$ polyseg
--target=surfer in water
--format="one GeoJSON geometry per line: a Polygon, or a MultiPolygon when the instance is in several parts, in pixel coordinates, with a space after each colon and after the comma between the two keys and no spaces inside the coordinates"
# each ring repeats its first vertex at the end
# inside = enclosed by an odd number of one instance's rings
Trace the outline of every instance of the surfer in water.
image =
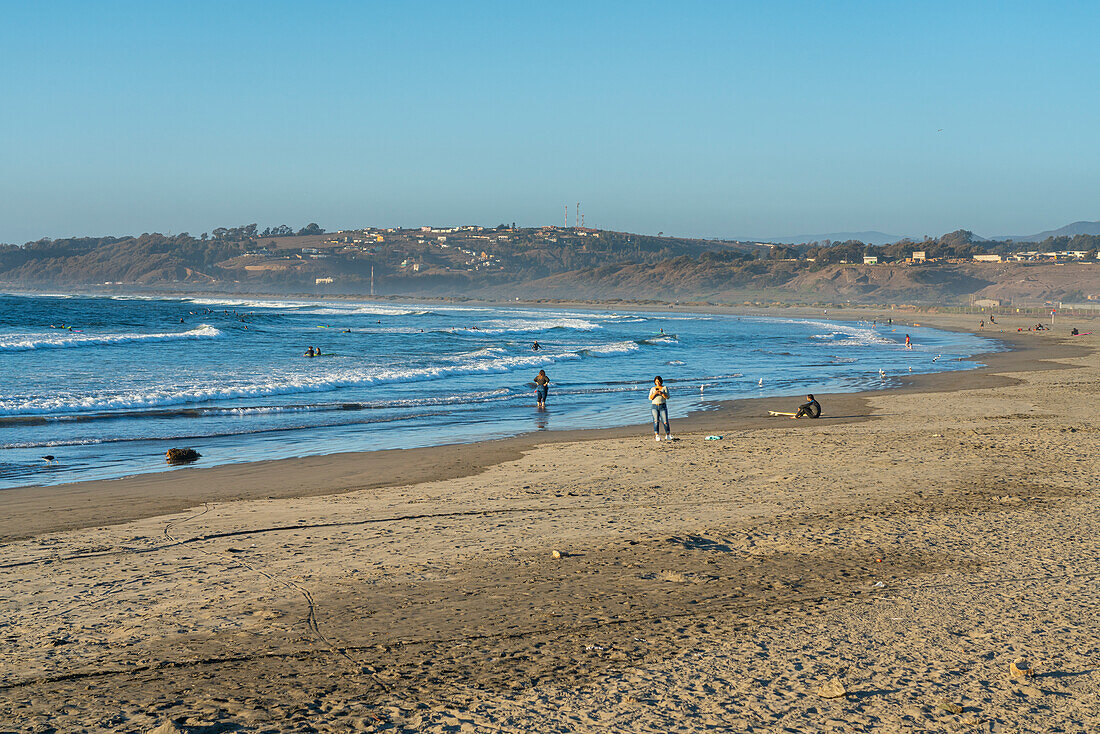
{"type": "Polygon", "coordinates": [[[534,380],[536,387],[537,407],[541,409],[545,409],[545,404],[548,392],[548,387],[550,383],[549,379],[544,370],[540,369],[534,380]]]}
{"type": "Polygon", "coordinates": [[[666,441],[673,439],[669,424],[667,403],[669,392],[660,376],[655,376],[654,384],[649,393],[649,399],[651,403],[651,412],[654,423],[655,442],[661,440],[659,432],[663,416],[663,421],[666,441]]]}
{"type": "Polygon", "coordinates": [[[315,351],[313,346],[310,346],[304,354],[303,356],[310,357],[314,357],[315,355],[315,351]]]}
{"type": "Polygon", "coordinates": [[[805,418],[819,418],[821,414],[821,407],[812,394],[806,395],[807,402],[800,405],[797,412],[792,417],[792,419],[805,418]]]}
{"type": "Polygon", "coordinates": [[[537,340],[533,343],[532,347],[532,351],[536,352],[541,350],[541,346],[537,340]]]}

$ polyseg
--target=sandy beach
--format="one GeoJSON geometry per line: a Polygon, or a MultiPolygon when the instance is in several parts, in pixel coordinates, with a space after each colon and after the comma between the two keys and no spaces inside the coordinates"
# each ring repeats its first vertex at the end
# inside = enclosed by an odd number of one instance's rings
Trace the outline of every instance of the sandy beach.
{"type": "MultiPolygon", "coordinates": [[[[677,441],[654,444],[641,405],[639,426],[568,433],[546,432],[486,443],[196,468],[111,481],[5,491],[0,530],[0,731],[228,732],[375,731],[565,732],[586,731],[1086,732],[1100,729],[1100,510],[1097,335],[1067,336],[1071,326],[1093,332],[1097,321],[1061,317],[1054,332],[1015,332],[1035,322],[1006,316],[999,325],[1013,350],[983,357],[984,370],[915,377],[893,390],[821,397],[826,417],[813,422],[767,418],[767,409],[792,409],[793,399],[740,400],[685,419],[671,412],[677,441]]],[[[920,314],[921,325],[970,330],[979,317],[920,314]]]]}

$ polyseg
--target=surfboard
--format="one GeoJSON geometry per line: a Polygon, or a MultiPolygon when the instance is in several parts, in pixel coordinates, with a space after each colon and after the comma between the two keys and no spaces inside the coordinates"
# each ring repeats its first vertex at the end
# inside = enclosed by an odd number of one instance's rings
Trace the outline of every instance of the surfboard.
{"type": "Polygon", "coordinates": [[[790,417],[796,414],[792,412],[768,411],[770,416],[785,416],[790,417]]]}

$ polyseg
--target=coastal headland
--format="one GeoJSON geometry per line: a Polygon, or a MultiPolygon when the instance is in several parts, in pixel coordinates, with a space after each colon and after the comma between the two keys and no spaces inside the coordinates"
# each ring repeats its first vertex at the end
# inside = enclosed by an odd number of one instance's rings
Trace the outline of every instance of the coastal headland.
{"type": "MultiPolygon", "coordinates": [[[[4,491],[6,515],[0,522],[0,627],[6,646],[0,673],[0,725],[12,731],[542,731],[1088,731],[1100,718],[1100,587],[1098,583],[1098,344],[1090,319],[1060,318],[1057,331],[1016,332],[1034,322],[1003,315],[996,337],[1012,349],[983,356],[984,369],[913,377],[897,390],[820,397],[827,417],[813,422],[766,418],[766,410],[790,408],[790,397],[737,401],[675,422],[677,441],[654,444],[645,427],[538,433],[485,443],[197,468],[119,480],[4,491]]],[[[973,331],[974,315],[920,314],[923,326],[973,331]]]]}

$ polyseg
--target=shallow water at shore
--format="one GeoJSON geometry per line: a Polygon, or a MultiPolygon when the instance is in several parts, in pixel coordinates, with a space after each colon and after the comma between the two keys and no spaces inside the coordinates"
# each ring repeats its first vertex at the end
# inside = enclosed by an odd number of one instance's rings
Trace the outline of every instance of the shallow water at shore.
{"type": "Polygon", "coordinates": [[[57,296],[0,296],[0,373],[6,375],[0,394],[0,488],[104,478],[165,469],[163,454],[168,447],[188,445],[203,453],[202,465],[481,440],[543,429],[574,429],[643,423],[648,418],[645,394],[653,374],[661,374],[672,389],[672,419],[728,399],[813,392],[850,392],[892,386],[902,375],[975,368],[967,357],[998,348],[990,339],[924,328],[835,321],[660,312],[384,304],[352,302],[57,296]],[[553,381],[547,411],[535,411],[530,380],[543,368],[553,381]],[[301,356],[307,346],[318,346],[326,356],[311,359],[301,356]],[[48,465],[38,457],[52,453],[58,461],[48,465]],[[905,333],[912,335],[914,349],[904,349],[905,333]]]}

